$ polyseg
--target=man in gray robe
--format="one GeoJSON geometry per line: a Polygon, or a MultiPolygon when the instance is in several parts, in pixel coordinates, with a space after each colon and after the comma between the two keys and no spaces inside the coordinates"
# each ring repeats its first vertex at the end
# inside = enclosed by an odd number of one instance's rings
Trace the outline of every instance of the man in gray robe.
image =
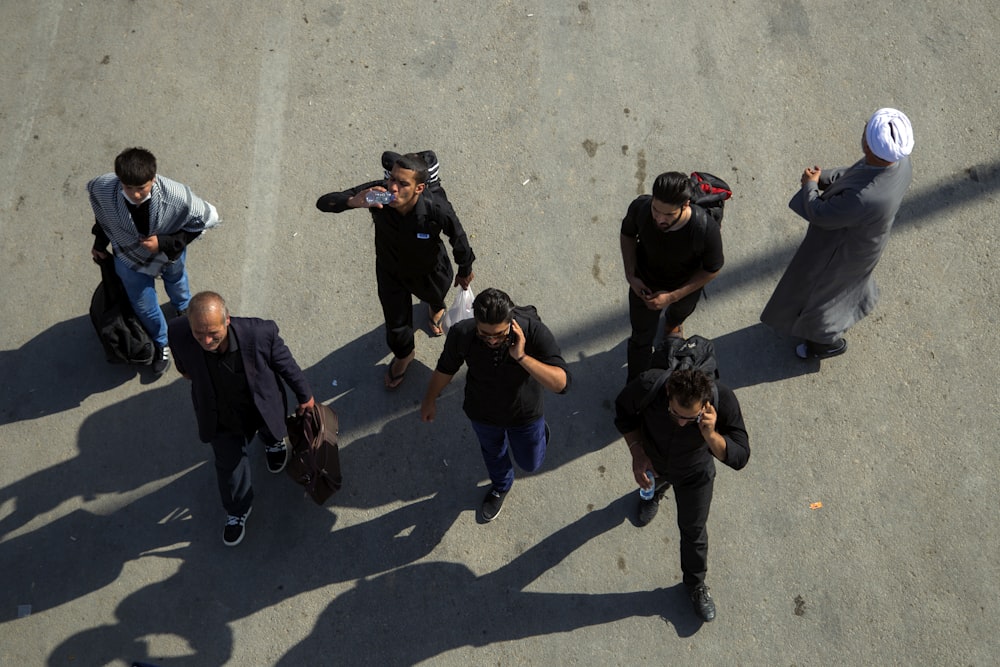
{"type": "Polygon", "coordinates": [[[872,274],[888,241],[890,231],[904,194],[911,181],[912,171],[909,155],[913,147],[912,127],[908,118],[898,110],[886,108],[875,112],[867,123],[862,138],[863,158],[850,167],[823,171],[818,167],[806,168],[801,178],[801,188],[791,200],[788,207],[810,222],[805,237],[760,316],[761,321],[779,333],[806,339],[795,350],[802,359],[824,359],[842,354],[848,348],[843,333],[875,308],[879,293],[872,274]]]}

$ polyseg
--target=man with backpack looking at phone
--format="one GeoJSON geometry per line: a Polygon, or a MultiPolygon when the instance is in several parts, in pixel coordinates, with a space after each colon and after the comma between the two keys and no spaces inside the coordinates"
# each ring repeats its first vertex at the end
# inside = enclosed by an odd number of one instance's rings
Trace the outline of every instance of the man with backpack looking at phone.
{"type": "Polygon", "coordinates": [[[622,390],[616,400],[615,426],[623,435],[632,458],[631,469],[636,482],[644,489],[655,489],[651,500],[640,500],[637,518],[638,526],[645,526],[657,515],[660,501],[672,484],[674,490],[680,539],[680,557],[684,583],[695,611],[704,622],[715,619],[716,607],[706,584],[708,544],[707,521],[713,494],[716,458],[737,471],[745,466],[750,454],[749,440],[738,401],[734,393],[702,370],[687,368],[678,370],[653,369],[643,373],[622,390]]]}
{"type": "Polygon", "coordinates": [[[566,393],[571,378],[559,347],[550,331],[541,321],[534,306],[516,307],[507,294],[495,288],[488,288],[478,295],[473,304],[473,318],[461,320],[449,329],[442,353],[429,383],[421,408],[421,419],[428,423],[436,417],[436,400],[464,363],[468,365],[463,408],[478,438],[491,483],[481,506],[482,518],[486,523],[496,518],[513,483],[514,471],[511,457],[524,471],[533,472],[543,463],[550,432],[543,415],[543,389],[559,394],[566,393]]]}
{"type": "Polygon", "coordinates": [[[696,307],[704,286],[717,276],[724,262],[719,220],[694,202],[698,193],[689,175],[678,172],[665,172],[655,179],[651,195],[642,195],[631,203],[621,224],[620,243],[626,279],[629,285],[629,313],[632,332],[627,344],[628,381],[632,380],[650,367],[652,348],[661,313],[664,313],[664,330],[666,335],[683,338],[683,323],[696,307]]]}

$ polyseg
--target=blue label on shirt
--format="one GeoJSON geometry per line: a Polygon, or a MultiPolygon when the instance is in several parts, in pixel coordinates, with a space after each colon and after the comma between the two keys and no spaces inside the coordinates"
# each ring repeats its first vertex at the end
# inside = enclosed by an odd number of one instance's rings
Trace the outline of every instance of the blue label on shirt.
{"type": "Polygon", "coordinates": [[[430,235],[426,233],[417,233],[416,235],[418,239],[420,239],[425,240],[430,238],[430,235]]]}

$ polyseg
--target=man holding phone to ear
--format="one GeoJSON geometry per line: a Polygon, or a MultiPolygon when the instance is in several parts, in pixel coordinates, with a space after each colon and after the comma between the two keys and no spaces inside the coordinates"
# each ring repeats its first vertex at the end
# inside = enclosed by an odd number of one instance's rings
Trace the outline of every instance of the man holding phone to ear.
{"type": "Polygon", "coordinates": [[[732,390],[716,382],[704,371],[689,369],[672,371],[662,389],[656,389],[657,379],[666,371],[654,369],[643,373],[627,385],[617,397],[615,426],[624,437],[632,458],[632,472],[637,483],[646,490],[655,485],[653,499],[639,501],[638,526],[646,526],[657,514],[659,502],[673,484],[677,510],[677,522],[680,533],[680,554],[683,579],[696,612],[703,621],[709,622],[715,618],[715,605],[706,586],[708,539],[706,526],[713,493],[716,458],[737,471],[745,466],[750,454],[749,441],[738,400],[732,390]],[[647,478],[647,471],[653,471],[654,481],[647,478]]]}
{"type": "Polygon", "coordinates": [[[536,471],[543,463],[550,432],[543,415],[543,388],[561,395],[566,392],[571,378],[559,347],[550,331],[541,321],[534,306],[516,307],[507,294],[495,288],[488,288],[478,295],[473,304],[473,318],[458,322],[449,329],[443,349],[422,403],[421,417],[424,422],[433,421],[436,414],[436,400],[464,363],[468,365],[463,407],[480,442],[482,454],[492,483],[483,501],[481,509],[483,521],[490,522],[498,515],[515,478],[511,457],[526,472],[536,471]]]}

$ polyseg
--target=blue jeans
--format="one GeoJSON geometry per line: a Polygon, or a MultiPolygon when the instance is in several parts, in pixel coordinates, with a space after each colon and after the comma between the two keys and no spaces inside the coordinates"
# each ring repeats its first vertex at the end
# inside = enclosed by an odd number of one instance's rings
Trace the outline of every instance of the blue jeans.
{"type": "MultiPolygon", "coordinates": [[[[143,326],[159,347],[166,348],[168,344],[166,319],[159,305],[154,277],[141,273],[130,268],[116,255],[115,260],[115,271],[121,279],[133,309],[143,326]]],[[[176,310],[186,310],[191,296],[185,267],[186,249],[175,261],[164,266],[161,274],[167,294],[170,298],[171,303],[176,310]]]]}
{"type": "Polygon", "coordinates": [[[480,442],[482,454],[494,489],[499,492],[506,492],[512,487],[514,477],[511,455],[520,468],[528,472],[533,472],[539,468],[543,462],[549,437],[549,431],[543,416],[533,422],[521,426],[504,428],[472,421],[472,426],[480,442]]]}

